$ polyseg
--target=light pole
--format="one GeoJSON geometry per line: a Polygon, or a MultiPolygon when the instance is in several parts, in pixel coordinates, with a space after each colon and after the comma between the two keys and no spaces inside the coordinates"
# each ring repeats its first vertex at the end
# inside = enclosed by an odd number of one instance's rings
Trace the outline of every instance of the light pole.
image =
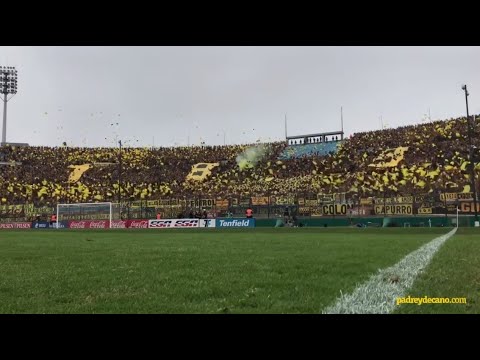
{"type": "Polygon", "coordinates": [[[457,222],[456,226],[458,229],[459,225],[459,209],[457,204],[456,211],[456,221],[457,219],[456,223],[457,222]]]}
{"type": "Polygon", "coordinates": [[[0,69],[0,90],[3,95],[4,108],[3,117],[3,124],[2,141],[1,145],[4,145],[6,142],[6,131],[7,109],[7,103],[17,92],[17,70],[13,67],[8,67],[2,66],[0,69]],[[8,95],[12,95],[8,100],[8,95]]]}
{"type": "Polygon", "coordinates": [[[468,98],[469,94],[467,89],[467,85],[462,85],[462,89],[465,93],[466,106],[467,116],[467,123],[469,146],[469,153],[470,169],[471,185],[473,193],[474,209],[474,213],[475,227],[478,223],[477,200],[476,191],[475,176],[475,172],[474,168],[475,166],[472,141],[473,133],[472,135],[473,130],[470,121],[468,105],[468,98]]]}
{"type": "MultiPolygon", "coordinates": [[[[223,144],[225,147],[226,141],[225,142],[226,134],[225,130],[222,129],[221,131],[223,132],[223,144]]],[[[218,137],[220,134],[217,134],[218,137]]]]}
{"type": "Polygon", "coordinates": [[[119,211],[119,215],[121,219],[121,182],[122,164],[122,144],[121,140],[118,141],[119,145],[119,166],[118,185],[118,195],[119,211]]]}

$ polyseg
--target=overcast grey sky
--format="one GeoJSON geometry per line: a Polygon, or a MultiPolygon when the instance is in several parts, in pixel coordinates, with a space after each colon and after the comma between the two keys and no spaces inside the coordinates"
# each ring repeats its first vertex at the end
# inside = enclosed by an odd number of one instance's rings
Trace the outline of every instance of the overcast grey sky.
{"type": "Polygon", "coordinates": [[[18,93],[8,104],[7,142],[27,142],[33,145],[60,145],[63,141],[76,146],[113,146],[116,138],[131,146],[167,146],[197,144],[202,140],[209,144],[223,144],[224,130],[227,144],[284,139],[284,114],[287,114],[289,135],[340,130],[340,106],[344,110],[344,127],[346,134],[380,128],[380,118],[391,127],[419,123],[430,108],[432,120],[466,115],[465,102],[461,84],[468,84],[470,113],[480,113],[480,47],[0,47],[0,65],[17,67],[19,80],[18,93]]]}

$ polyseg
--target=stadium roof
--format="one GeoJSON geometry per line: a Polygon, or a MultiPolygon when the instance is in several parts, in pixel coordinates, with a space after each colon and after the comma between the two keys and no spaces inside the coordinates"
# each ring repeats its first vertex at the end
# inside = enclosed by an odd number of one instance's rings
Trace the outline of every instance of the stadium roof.
{"type": "Polygon", "coordinates": [[[18,146],[20,147],[24,146],[25,147],[30,145],[27,143],[15,143],[7,142],[3,143],[2,141],[1,146],[18,146]]]}

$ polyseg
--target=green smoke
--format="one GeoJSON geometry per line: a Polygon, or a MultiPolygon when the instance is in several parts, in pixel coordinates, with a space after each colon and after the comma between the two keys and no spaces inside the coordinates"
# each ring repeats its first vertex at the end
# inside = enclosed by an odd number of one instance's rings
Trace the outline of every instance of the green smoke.
{"type": "Polygon", "coordinates": [[[262,144],[261,145],[250,147],[246,149],[240,154],[236,157],[236,161],[241,171],[247,168],[253,168],[266,154],[267,156],[268,148],[266,145],[262,144]]]}

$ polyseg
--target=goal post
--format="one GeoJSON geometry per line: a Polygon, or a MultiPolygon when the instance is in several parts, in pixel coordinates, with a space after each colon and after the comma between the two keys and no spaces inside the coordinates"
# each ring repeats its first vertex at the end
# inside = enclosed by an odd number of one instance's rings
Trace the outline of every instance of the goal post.
{"type": "Polygon", "coordinates": [[[76,220],[109,220],[109,228],[111,228],[112,222],[113,211],[112,210],[114,204],[110,202],[100,202],[96,203],[79,203],[61,204],[57,204],[57,224],[61,221],[76,220]]]}

